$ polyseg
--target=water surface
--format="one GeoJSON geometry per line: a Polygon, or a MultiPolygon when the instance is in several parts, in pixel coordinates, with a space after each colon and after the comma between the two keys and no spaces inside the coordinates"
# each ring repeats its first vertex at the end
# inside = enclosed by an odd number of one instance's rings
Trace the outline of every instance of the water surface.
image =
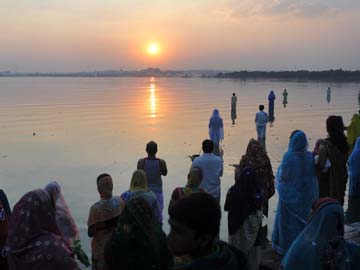
{"type": "MultiPolygon", "coordinates": [[[[277,96],[275,103],[275,121],[267,131],[267,149],[275,172],[287,147],[290,133],[295,129],[304,129],[309,139],[309,145],[312,150],[316,138],[326,137],[325,120],[329,114],[343,115],[345,125],[350,121],[352,114],[359,109],[357,97],[360,85],[351,83],[334,84],[306,82],[264,81],[245,81],[225,79],[173,78],[33,78],[0,78],[0,138],[2,146],[0,152],[0,187],[6,191],[12,206],[27,191],[45,186],[49,181],[56,180],[61,184],[66,199],[73,212],[81,232],[85,250],[90,253],[89,239],[86,234],[86,222],[90,206],[99,199],[95,185],[97,175],[104,172],[110,173],[114,180],[114,193],[119,194],[127,189],[138,159],[145,156],[145,144],[152,139],[158,143],[158,156],[166,160],[169,173],[164,179],[164,196],[166,207],[173,188],[185,184],[188,170],[191,164],[188,155],[200,153],[202,140],[208,137],[208,121],[213,109],[218,108],[224,120],[225,137],[224,142],[224,175],[222,179],[222,206],[227,189],[233,184],[233,168],[227,164],[237,163],[245,150],[249,139],[256,136],[254,118],[259,104],[263,103],[267,107],[267,95],[272,88],[277,96]],[[238,97],[236,126],[232,126],[230,116],[230,102],[233,91],[238,97]],[[288,103],[285,108],[282,103],[282,92],[285,87],[288,92],[288,103]],[[329,85],[332,89],[331,100],[327,101],[326,90],[329,85]]],[[[224,212],[222,220],[221,238],[227,239],[227,217],[224,212]]],[[[272,226],[277,197],[271,199],[269,224],[272,226]]],[[[164,210],[165,218],[164,230],[168,231],[167,214],[164,210]]]]}

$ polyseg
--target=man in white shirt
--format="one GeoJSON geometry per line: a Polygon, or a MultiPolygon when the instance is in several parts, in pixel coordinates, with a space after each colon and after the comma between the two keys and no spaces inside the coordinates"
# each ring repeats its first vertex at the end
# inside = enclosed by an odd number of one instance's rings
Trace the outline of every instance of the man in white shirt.
{"type": "Polygon", "coordinates": [[[266,146],[265,142],[266,134],[266,126],[268,122],[268,114],[263,111],[264,109],[264,105],[260,105],[259,108],[259,112],[256,113],[255,121],[258,138],[258,142],[262,145],[263,148],[266,152],[266,146]]]}
{"type": "Polygon", "coordinates": [[[207,139],[202,142],[202,149],[204,153],[200,156],[194,159],[192,163],[192,168],[196,167],[200,168],[203,176],[202,181],[199,188],[202,188],[208,193],[214,197],[220,203],[221,191],[221,187],[220,178],[223,173],[223,162],[222,158],[213,154],[214,143],[211,140],[207,139]]]}

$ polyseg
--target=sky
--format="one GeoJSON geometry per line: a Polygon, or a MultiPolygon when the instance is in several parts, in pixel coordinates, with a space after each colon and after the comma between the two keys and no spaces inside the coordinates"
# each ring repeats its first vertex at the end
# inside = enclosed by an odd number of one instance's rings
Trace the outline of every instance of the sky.
{"type": "Polygon", "coordinates": [[[360,70],[360,0],[184,0],[180,1],[168,0],[0,0],[0,71],[9,70],[19,72],[62,72],[120,69],[132,70],[153,67],[164,69],[267,70],[292,70],[304,69],[315,70],[332,69],[360,70]],[[145,49],[151,42],[158,44],[158,54],[150,55],[145,49]]]}

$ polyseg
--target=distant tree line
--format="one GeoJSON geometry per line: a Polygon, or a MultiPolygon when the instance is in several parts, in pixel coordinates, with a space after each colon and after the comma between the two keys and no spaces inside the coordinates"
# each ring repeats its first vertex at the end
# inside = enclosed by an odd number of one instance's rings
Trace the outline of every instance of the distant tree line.
{"type": "Polygon", "coordinates": [[[239,71],[222,73],[221,72],[214,76],[217,78],[228,78],[251,79],[271,79],[294,80],[307,80],[330,81],[360,81],[360,70],[354,71],[345,71],[341,69],[334,70],[330,69],[331,70],[317,71],[300,70],[296,71],[239,71]]]}

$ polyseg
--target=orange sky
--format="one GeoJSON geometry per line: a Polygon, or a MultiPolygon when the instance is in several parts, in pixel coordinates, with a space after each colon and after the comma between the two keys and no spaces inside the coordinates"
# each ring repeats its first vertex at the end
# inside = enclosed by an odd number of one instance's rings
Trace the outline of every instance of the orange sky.
{"type": "Polygon", "coordinates": [[[64,0],[33,1],[19,0],[15,1],[3,0],[0,12],[1,47],[0,54],[0,70],[27,71],[71,71],[105,69],[136,69],[157,66],[163,69],[190,69],[194,68],[229,69],[316,69],[335,68],[360,69],[360,26],[360,0],[309,0],[303,1],[281,0],[273,1],[269,0],[245,1],[226,0],[212,1],[203,0],[195,1],[185,0],[180,3],[162,0],[152,1],[80,0],[76,1],[64,0]],[[151,41],[159,43],[161,50],[157,57],[146,55],[146,46],[151,41]]]}

